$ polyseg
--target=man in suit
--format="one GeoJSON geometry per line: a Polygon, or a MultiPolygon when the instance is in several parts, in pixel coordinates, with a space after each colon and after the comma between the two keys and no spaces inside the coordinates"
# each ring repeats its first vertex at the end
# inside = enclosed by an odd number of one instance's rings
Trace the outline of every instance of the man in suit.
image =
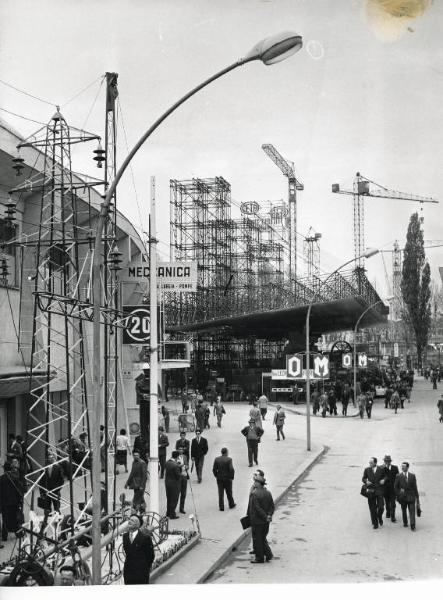
{"type": "Polygon", "coordinates": [[[395,513],[396,503],[394,487],[395,479],[399,472],[398,466],[390,464],[392,460],[390,455],[385,455],[384,458],[385,478],[384,491],[384,497],[386,508],[386,518],[391,518],[391,522],[396,522],[395,513]]]}
{"type": "Polygon", "coordinates": [[[221,450],[221,455],[215,458],[213,466],[213,473],[217,481],[219,502],[219,510],[224,512],[224,492],[226,492],[229,508],[234,508],[236,505],[233,498],[232,491],[232,484],[234,477],[235,470],[234,469],[232,460],[228,455],[228,449],[224,446],[221,450]]]}
{"type": "Polygon", "coordinates": [[[179,502],[179,513],[186,514],[184,509],[185,507],[185,501],[187,493],[187,483],[189,479],[188,466],[188,458],[184,454],[182,446],[178,451],[179,455],[177,459],[177,463],[179,464],[181,471],[180,491],[179,502]]]}
{"type": "Polygon", "coordinates": [[[58,464],[56,464],[56,457],[51,451],[48,455],[47,462],[44,473],[40,481],[40,494],[43,501],[45,514],[51,512],[51,504],[53,506],[54,511],[60,512],[60,499],[61,489],[64,483],[63,468],[58,464]]]}
{"type": "Polygon", "coordinates": [[[412,531],[416,531],[415,518],[416,502],[417,504],[417,509],[420,509],[418,488],[415,474],[409,472],[409,463],[404,461],[401,465],[401,472],[396,477],[394,485],[395,494],[401,506],[403,522],[404,527],[408,526],[407,510],[409,511],[410,525],[412,531]]]}
{"type": "Polygon", "coordinates": [[[201,429],[196,429],[196,437],[192,440],[191,447],[191,457],[192,461],[195,466],[198,480],[198,483],[201,483],[202,479],[202,471],[204,462],[204,458],[208,451],[208,443],[205,437],[201,437],[201,429]]]}
{"type": "Polygon", "coordinates": [[[280,442],[280,434],[282,438],[284,440],[285,440],[285,436],[283,430],[283,428],[285,421],[286,416],[284,411],[281,406],[282,405],[277,405],[277,410],[274,415],[273,423],[276,427],[276,432],[277,436],[276,440],[280,442]]]}
{"type": "Polygon", "coordinates": [[[368,503],[372,524],[374,529],[378,529],[378,527],[383,525],[382,517],[384,509],[383,492],[385,480],[385,468],[377,466],[377,458],[371,457],[369,461],[369,467],[365,468],[362,479],[362,482],[366,485],[368,492],[368,503]]]}
{"type": "Polygon", "coordinates": [[[169,445],[168,436],[164,432],[164,427],[159,425],[158,444],[158,450],[159,464],[160,478],[163,479],[164,475],[166,460],[166,449],[169,445]]]}
{"type": "Polygon", "coordinates": [[[247,442],[249,467],[253,467],[253,459],[256,465],[258,465],[258,445],[264,432],[261,427],[256,426],[255,421],[252,417],[249,421],[249,426],[244,427],[241,432],[245,437],[247,442]]]}
{"type": "Polygon", "coordinates": [[[123,571],[123,576],[125,585],[149,584],[150,572],[155,555],[152,539],[148,532],[141,530],[142,521],[140,517],[136,515],[132,515],[129,520],[129,527],[127,532],[123,534],[123,547],[125,555],[125,559],[123,571]]]}
{"type": "Polygon", "coordinates": [[[248,509],[247,514],[250,519],[255,557],[251,562],[255,564],[264,563],[264,560],[269,561],[274,557],[267,541],[267,535],[269,531],[269,525],[272,520],[272,516],[274,512],[274,503],[271,493],[264,487],[266,483],[265,477],[258,474],[254,475],[254,483],[249,498],[248,509]]]}
{"type": "Polygon", "coordinates": [[[134,509],[138,510],[144,507],[144,496],[147,480],[147,465],[145,461],[140,458],[140,453],[134,449],[133,454],[133,464],[127,481],[124,487],[127,488],[133,489],[134,493],[132,504],[134,509]]]}
{"type": "Polygon", "coordinates": [[[167,503],[167,507],[166,516],[172,519],[180,518],[175,513],[181,489],[181,467],[178,463],[179,452],[175,449],[172,453],[171,458],[166,462],[165,469],[165,484],[167,503]]]}
{"type": "Polygon", "coordinates": [[[175,446],[175,450],[180,451],[180,449],[183,449],[183,453],[186,457],[189,464],[190,456],[190,442],[186,437],[186,431],[181,431],[180,433],[180,437],[176,442],[175,446]]]}

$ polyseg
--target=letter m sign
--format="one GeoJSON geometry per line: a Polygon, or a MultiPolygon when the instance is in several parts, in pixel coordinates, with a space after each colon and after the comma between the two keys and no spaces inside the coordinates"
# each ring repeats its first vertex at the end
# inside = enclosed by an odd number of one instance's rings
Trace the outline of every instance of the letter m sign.
{"type": "Polygon", "coordinates": [[[328,357],[318,354],[314,358],[314,377],[325,378],[329,378],[329,361],[328,357]]]}
{"type": "Polygon", "coordinates": [[[302,378],[303,366],[303,356],[298,354],[291,355],[287,355],[286,360],[287,358],[287,377],[302,378]]]}

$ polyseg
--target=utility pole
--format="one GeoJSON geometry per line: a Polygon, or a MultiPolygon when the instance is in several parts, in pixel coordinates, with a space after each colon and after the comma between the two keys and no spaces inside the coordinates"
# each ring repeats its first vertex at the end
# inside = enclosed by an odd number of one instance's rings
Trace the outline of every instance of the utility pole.
{"type": "Polygon", "coordinates": [[[155,177],[151,177],[150,220],[150,236],[149,240],[150,256],[150,318],[151,322],[150,329],[150,459],[149,463],[150,509],[151,512],[159,513],[159,490],[158,467],[158,356],[158,343],[159,337],[158,333],[157,312],[157,261],[156,248],[157,244],[156,233],[155,194],[155,177]]]}

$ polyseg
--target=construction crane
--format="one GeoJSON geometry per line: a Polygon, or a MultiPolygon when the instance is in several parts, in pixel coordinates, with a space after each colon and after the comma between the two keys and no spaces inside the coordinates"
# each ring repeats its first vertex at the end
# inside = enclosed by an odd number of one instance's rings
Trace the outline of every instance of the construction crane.
{"type": "Polygon", "coordinates": [[[310,280],[314,275],[318,276],[320,268],[320,250],[319,241],[322,237],[322,233],[316,233],[311,226],[308,232],[304,239],[304,256],[307,267],[307,276],[310,280]]]}
{"type": "MultiPolygon", "coordinates": [[[[357,172],[353,186],[353,190],[341,190],[339,183],[332,184],[332,192],[342,194],[353,195],[353,201],[354,244],[354,258],[361,257],[365,250],[364,223],[364,197],[384,198],[394,200],[413,201],[422,203],[439,203],[436,199],[391,190],[370,180],[357,172]]],[[[363,268],[364,264],[364,258],[359,258],[356,262],[357,267],[363,268]]]]}
{"type": "Polygon", "coordinates": [[[298,181],[295,175],[294,163],[283,158],[272,144],[263,144],[262,148],[265,152],[277,166],[288,180],[288,193],[289,215],[288,240],[289,250],[289,279],[291,288],[294,286],[297,274],[297,266],[296,262],[297,252],[296,232],[297,220],[296,191],[304,191],[304,185],[298,181]]]}

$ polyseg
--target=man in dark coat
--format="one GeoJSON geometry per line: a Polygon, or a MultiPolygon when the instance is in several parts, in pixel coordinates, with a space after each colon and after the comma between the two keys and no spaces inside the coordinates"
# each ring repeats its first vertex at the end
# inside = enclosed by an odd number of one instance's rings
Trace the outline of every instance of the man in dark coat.
{"type": "Polygon", "coordinates": [[[205,419],[206,415],[205,408],[202,403],[200,400],[195,411],[195,418],[197,426],[197,427],[201,432],[205,427],[205,419]]]}
{"type": "Polygon", "coordinates": [[[232,460],[228,455],[228,449],[224,446],[221,450],[221,455],[215,458],[213,466],[213,473],[216,479],[218,488],[219,508],[220,511],[224,511],[224,492],[226,492],[229,508],[234,508],[236,505],[233,498],[232,491],[232,484],[234,477],[235,470],[234,469],[232,460]]]}
{"type": "Polygon", "coordinates": [[[385,455],[384,460],[385,476],[384,493],[384,497],[386,509],[386,518],[391,518],[391,522],[396,522],[395,514],[396,502],[394,487],[395,480],[397,475],[399,474],[399,470],[397,466],[391,464],[392,459],[390,455],[385,455]]]}
{"type": "Polygon", "coordinates": [[[8,533],[12,532],[16,533],[20,528],[22,522],[23,510],[23,501],[24,489],[20,478],[12,472],[10,463],[6,462],[4,465],[4,472],[0,479],[0,510],[2,517],[2,541],[7,541],[8,533]]]}
{"type": "Polygon", "coordinates": [[[164,475],[166,460],[166,449],[169,445],[168,436],[164,432],[164,427],[160,425],[159,429],[158,440],[158,452],[159,464],[160,478],[163,479],[164,475]]]}
{"type": "Polygon", "coordinates": [[[166,516],[172,519],[180,518],[175,513],[181,489],[181,467],[178,463],[179,452],[175,449],[172,453],[171,458],[166,462],[165,469],[165,484],[167,503],[167,507],[166,516]]]}
{"type": "Polygon", "coordinates": [[[64,483],[64,479],[63,470],[60,464],[56,464],[56,457],[51,451],[48,455],[47,462],[44,473],[40,481],[40,494],[43,501],[45,513],[49,513],[51,510],[51,506],[53,505],[54,511],[60,512],[60,501],[61,489],[64,483]]]}
{"type": "Polygon", "coordinates": [[[383,525],[382,517],[384,509],[383,492],[385,480],[385,468],[377,466],[377,458],[371,457],[369,461],[369,466],[364,471],[362,481],[366,486],[368,493],[367,499],[372,523],[374,529],[378,529],[379,525],[383,525]]]}
{"type": "Polygon", "coordinates": [[[178,451],[182,449],[183,449],[183,453],[187,458],[189,464],[190,456],[190,442],[186,437],[186,432],[181,430],[180,434],[180,438],[176,441],[175,448],[178,451]]]}
{"type": "Polygon", "coordinates": [[[408,527],[407,510],[409,511],[410,525],[412,531],[416,531],[415,518],[416,503],[417,505],[417,510],[420,511],[419,496],[416,477],[415,474],[409,472],[409,463],[404,461],[401,465],[402,472],[397,475],[394,484],[394,488],[397,499],[401,505],[403,522],[404,527],[408,527]]]}
{"type": "Polygon", "coordinates": [[[141,518],[136,515],[132,515],[129,520],[129,531],[123,534],[123,547],[125,555],[125,559],[123,571],[124,585],[149,584],[150,571],[155,557],[154,549],[152,539],[148,532],[140,529],[142,524],[141,518]]]}
{"type": "Polygon", "coordinates": [[[141,508],[145,505],[144,500],[144,496],[147,480],[147,465],[145,461],[140,458],[140,453],[137,451],[133,451],[133,462],[130,474],[125,485],[125,489],[129,488],[133,490],[134,494],[132,503],[133,507],[137,510],[141,508]]]}
{"type": "Polygon", "coordinates": [[[191,447],[191,460],[195,466],[198,480],[198,483],[201,483],[202,479],[202,471],[204,462],[204,458],[208,451],[208,443],[205,437],[201,437],[201,429],[196,429],[196,437],[192,440],[191,447]]]}
{"type": "Polygon", "coordinates": [[[254,477],[254,483],[249,498],[248,509],[247,514],[250,520],[255,555],[255,559],[251,560],[251,563],[264,563],[264,560],[269,561],[274,557],[267,541],[267,535],[269,531],[269,525],[272,520],[272,516],[274,512],[274,503],[271,493],[264,487],[266,482],[263,476],[256,474],[254,477]]]}
{"type": "Polygon", "coordinates": [[[252,467],[253,465],[253,459],[256,465],[258,465],[258,445],[264,432],[262,428],[255,425],[255,420],[250,418],[249,422],[249,426],[244,427],[241,432],[245,437],[247,442],[248,454],[248,458],[249,466],[252,467]]]}

